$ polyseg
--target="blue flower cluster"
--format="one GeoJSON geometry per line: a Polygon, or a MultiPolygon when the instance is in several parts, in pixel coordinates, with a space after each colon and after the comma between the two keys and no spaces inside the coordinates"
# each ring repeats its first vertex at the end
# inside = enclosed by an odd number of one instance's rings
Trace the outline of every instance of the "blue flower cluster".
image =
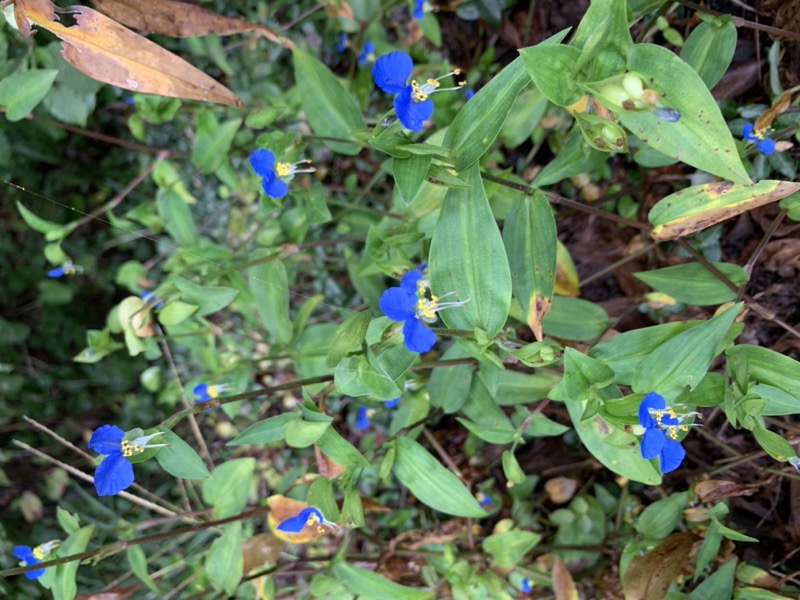
{"type": "Polygon", "coordinates": [[[660,458],[661,473],[668,473],[678,468],[685,455],[685,451],[677,440],[679,432],[688,431],[688,425],[682,424],[683,420],[698,413],[690,413],[679,416],[672,408],[668,408],[664,397],[654,392],[650,392],[643,398],[638,411],[638,418],[641,425],[645,430],[644,436],[641,442],[641,454],[644,459],[660,458]]]}
{"type": "Polygon", "coordinates": [[[385,92],[396,95],[393,105],[398,118],[402,125],[412,131],[421,132],[425,121],[433,115],[434,104],[428,97],[435,92],[457,89],[466,83],[459,83],[458,87],[440,89],[440,80],[450,75],[460,75],[460,70],[456,70],[436,79],[429,79],[421,85],[413,79],[409,85],[407,82],[413,71],[413,62],[408,54],[396,51],[380,56],[373,67],[372,73],[374,81],[379,88],[385,92]]]}
{"type": "Polygon", "coordinates": [[[104,425],[95,431],[89,441],[88,447],[104,457],[95,470],[94,483],[99,496],[115,495],[128,488],[134,481],[133,467],[129,458],[135,454],[141,454],[147,448],[165,447],[165,444],[148,444],[151,439],[163,434],[161,432],[137,438],[131,441],[125,440],[125,432],[113,425],[104,425]]]}
{"type": "Polygon", "coordinates": [[[767,131],[762,129],[755,131],[752,123],[747,123],[743,126],[742,135],[746,140],[755,144],[759,150],[761,152],[766,155],[770,155],[775,152],[775,148],[776,148],[774,140],[766,137],[767,131]]]}

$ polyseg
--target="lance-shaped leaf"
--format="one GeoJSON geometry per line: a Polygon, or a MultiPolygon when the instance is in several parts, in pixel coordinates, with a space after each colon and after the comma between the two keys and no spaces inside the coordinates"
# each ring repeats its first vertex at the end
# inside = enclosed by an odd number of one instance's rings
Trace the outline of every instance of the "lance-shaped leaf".
{"type": "Polygon", "coordinates": [[[525,197],[515,202],[505,221],[503,237],[512,277],[512,288],[514,296],[526,312],[528,324],[539,342],[543,339],[542,320],[550,308],[554,291],[556,263],[556,225],[549,202],[541,192],[536,191],[532,197],[525,197]]]}
{"type": "Polygon", "coordinates": [[[680,112],[680,120],[672,122],[660,117],[649,108],[628,110],[619,105],[619,99],[609,96],[609,88],[616,87],[608,81],[587,85],[587,89],[599,97],[625,127],[653,148],[694,167],[741,184],[750,184],[750,179],[741,161],[734,141],[716,102],[700,76],[686,63],[666,48],[649,44],[636,44],[629,51],[627,69],[641,76],[646,86],[658,92],[661,106],[675,109],[680,112]]]}
{"type": "Polygon", "coordinates": [[[774,180],[763,180],[754,185],[741,185],[728,182],[711,183],[690,187],[670,195],[659,201],[651,210],[648,217],[654,228],[650,233],[653,239],[659,241],[678,238],[697,232],[754,208],[774,202],[800,190],[800,183],[774,180]]]}
{"type": "Polygon", "coordinates": [[[183,1],[167,0],[149,0],[146,4],[139,0],[93,0],[94,6],[100,11],[129,27],[148,33],[155,33],[172,37],[181,37],[202,36],[211,34],[223,36],[252,31],[287,48],[291,47],[291,42],[263,25],[252,23],[247,20],[219,15],[194,4],[183,1]]]}
{"type": "Polygon", "coordinates": [[[128,29],[101,13],[87,7],[73,6],[61,9],[48,0],[17,0],[16,5],[25,16],[38,26],[47,29],[62,40],[62,55],[66,61],[91,78],[129,90],[171,97],[193,99],[242,107],[242,101],[228,89],[184,60],[128,29]],[[58,12],[68,14],[75,24],[68,27],[59,22],[58,12]]]}

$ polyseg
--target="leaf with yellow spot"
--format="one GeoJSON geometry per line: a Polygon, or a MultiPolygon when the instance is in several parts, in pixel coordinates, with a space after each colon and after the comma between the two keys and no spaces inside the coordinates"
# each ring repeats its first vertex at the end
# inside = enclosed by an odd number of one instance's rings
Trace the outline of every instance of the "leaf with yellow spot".
{"type": "Polygon", "coordinates": [[[95,10],[82,6],[58,7],[48,0],[16,0],[14,14],[21,14],[41,28],[47,29],[62,40],[62,55],[67,62],[93,79],[129,90],[172,97],[214,102],[234,106],[243,106],[242,101],[231,91],[184,60],[95,10]],[[62,24],[57,13],[66,14],[74,24],[62,24]]]}
{"type": "Polygon", "coordinates": [[[564,296],[576,297],[580,294],[579,279],[575,265],[567,248],[561,241],[558,241],[556,255],[556,272],[554,294],[564,296]]]}
{"type": "Polygon", "coordinates": [[[648,217],[654,228],[649,234],[656,242],[682,237],[700,231],[727,219],[757,207],[772,203],[800,190],[800,183],[774,180],[764,180],[754,185],[743,185],[726,182],[713,183],[690,187],[670,195],[659,201],[651,210],[648,217]]]}

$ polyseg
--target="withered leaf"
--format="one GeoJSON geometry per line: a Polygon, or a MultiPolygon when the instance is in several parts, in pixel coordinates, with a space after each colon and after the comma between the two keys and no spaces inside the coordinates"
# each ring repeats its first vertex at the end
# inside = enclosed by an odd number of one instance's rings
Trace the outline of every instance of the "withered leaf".
{"type": "Polygon", "coordinates": [[[553,566],[551,574],[553,590],[555,594],[556,600],[579,600],[578,592],[572,576],[561,559],[556,556],[553,566]]]}
{"type": "Polygon", "coordinates": [[[267,27],[238,18],[226,17],[209,11],[197,5],[175,0],[91,0],[97,9],[112,18],[134,29],[148,33],[155,33],[172,37],[187,37],[214,34],[223,36],[247,32],[253,32],[287,48],[292,48],[292,43],[267,27]]]}
{"type": "Polygon", "coordinates": [[[630,563],[623,579],[623,586],[626,600],[662,600],[666,595],[669,587],[681,572],[681,568],[688,558],[694,544],[699,538],[693,533],[674,533],[663,539],[657,547],[643,556],[634,557],[630,563]]]}
{"type": "Polygon", "coordinates": [[[741,485],[731,481],[723,480],[707,480],[699,483],[695,486],[695,492],[698,496],[699,500],[704,503],[713,503],[728,497],[741,496],[749,496],[754,495],[763,484],[741,485]]]}
{"type": "Polygon", "coordinates": [[[129,90],[171,97],[201,100],[242,107],[242,101],[226,87],[180,58],[91,8],[79,6],[58,8],[49,0],[17,0],[16,4],[28,19],[58,36],[62,41],[62,56],[73,66],[91,78],[129,90]],[[69,14],[75,25],[66,26],[60,22],[57,13],[69,14]]]}

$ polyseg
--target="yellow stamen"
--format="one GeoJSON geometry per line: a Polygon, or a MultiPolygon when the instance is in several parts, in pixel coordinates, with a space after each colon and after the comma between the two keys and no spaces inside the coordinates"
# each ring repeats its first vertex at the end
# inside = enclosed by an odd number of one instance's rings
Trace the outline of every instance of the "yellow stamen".
{"type": "Polygon", "coordinates": [[[279,177],[286,177],[290,175],[291,171],[291,165],[288,163],[277,163],[275,166],[275,171],[279,177]]]}
{"type": "Polygon", "coordinates": [[[139,454],[144,452],[144,450],[141,446],[133,444],[126,440],[121,441],[121,450],[124,457],[129,457],[135,454],[139,454]]]}
{"type": "Polygon", "coordinates": [[[429,300],[422,298],[418,300],[417,307],[417,313],[423,317],[423,318],[434,319],[437,306],[438,306],[438,299],[436,296],[432,296],[431,300],[429,300]]]}
{"type": "Polygon", "coordinates": [[[428,84],[436,88],[440,87],[440,83],[439,81],[435,79],[429,78],[427,81],[428,84]]]}

